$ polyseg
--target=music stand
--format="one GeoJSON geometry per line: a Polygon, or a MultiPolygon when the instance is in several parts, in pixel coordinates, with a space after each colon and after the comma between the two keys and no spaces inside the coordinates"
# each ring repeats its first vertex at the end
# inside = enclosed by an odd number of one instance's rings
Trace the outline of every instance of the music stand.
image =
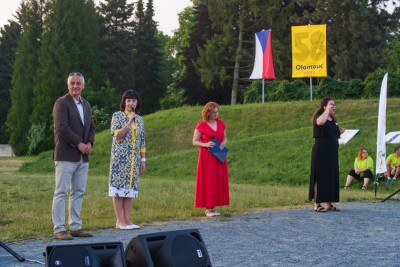
{"type": "Polygon", "coordinates": [[[0,246],[2,247],[16,258],[21,262],[24,262],[25,260],[25,258],[24,258],[14,251],[9,247],[7,245],[0,241],[0,246]]]}

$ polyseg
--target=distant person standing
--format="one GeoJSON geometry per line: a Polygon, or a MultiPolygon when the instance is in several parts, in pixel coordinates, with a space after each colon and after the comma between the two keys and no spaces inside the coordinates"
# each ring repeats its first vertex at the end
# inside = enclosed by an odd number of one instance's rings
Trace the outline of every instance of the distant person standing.
{"type": "Polygon", "coordinates": [[[113,138],[111,153],[109,183],[109,195],[112,199],[116,217],[116,228],[125,230],[130,229],[138,229],[140,226],[133,224],[130,219],[130,214],[132,198],[138,197],[140,174],[144,172],[146,168],[146,150],[144,126],[143,118],[137,114],[141,111],[142,103],[139,94],[133,90],[128,90],[123,94],[120,106],[120,111],[114,113],[112,117],[111,128],[111,134],[113,138]]]}
{"type": "Polygon", "coordinates": [[[52,219],[54,226],[54,238],[62,240],[69,240],[75,237],[91,237],[92,235],[82,229],[81,211],[83,196],[85,192],[87,181],[89,163],[88,162],[88,155],[91,153],[94,142],[95,130],[92,118],[91,105],[80,96],[85,86],[85,81],[83,75],[77,71],[69,74],[67,80],[67,84],[69,93],[57,99],[53,107],[54,129],[54,137],[55,147],[54,151],[55,171],[55,188],[52,207],[52,219]],[[66,230],[65,217],[65,211],[66,199],[69,194],[69,234],[66,230]]]}
{"type": "Polygon", "coordinates": [[[325,98],[321,100],[320,108],[312,115],[313,131],[313,137],[316,139],[312,149],[309,194],[309,200],[314,200],[314,211],[318,212],[335,211],[339,211],[339,209],[332,205],[332,202],[339,202],[339,185],[338,142],[340,134],[344,132],[343,128],[339,128],[336,122],[335,112],[336,108],[335,102],[330,98],[325,98]],[[324,202],[326,203],[325,208],[320,204],[324,202]]]}
{"type": "Polygon", "coordinates": [[[225,123],[219,119],[219,106],[213,102],[208,102],[202,110],[202,119],[204,120],[196,125],[193,138],[193,145],[200,147],[199,152],[196,176],[195,201],[195,208],[206,208],[205,215],[209,217],[221,215],[215,209],[216,206],[220,206],[229,205],[229,189],[228,166],[226,158],[223,164],[209,152],[209,148],[212,148],[215,144],[212,140],[213,137],[221,143],[220,148],[222,149],[226,146],[227,138],[225,128],[225,123]]]}

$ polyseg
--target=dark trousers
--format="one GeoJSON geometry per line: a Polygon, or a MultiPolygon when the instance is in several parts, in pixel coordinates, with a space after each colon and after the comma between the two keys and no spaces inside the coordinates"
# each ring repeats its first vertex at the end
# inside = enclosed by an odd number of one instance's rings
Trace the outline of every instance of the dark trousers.
{"type": "Polygon", "coordinates": [[[369,171],[369,169],[363,172],[364,174],[364,176],[362,177],[360,176],[361,172],[360,174],[356,174],[355,170],[353,169],[351,169],[349,173],[349,175],[358,180],[360,180],[364,178],[367,178],[372,179],[373,175],[371,171],[370,169],[369,171]]]}

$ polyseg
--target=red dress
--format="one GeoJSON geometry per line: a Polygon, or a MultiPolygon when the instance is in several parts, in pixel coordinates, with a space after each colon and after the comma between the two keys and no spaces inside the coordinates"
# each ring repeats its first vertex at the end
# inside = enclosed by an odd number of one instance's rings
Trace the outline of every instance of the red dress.
{"type": "MultiPolygon", "coordinates": [[[[220,206],[229,205],[229,188],[228,184],[229,180],[228,175],[228,170],[227,159],[223,164],[219,161],[209,152],[207,147],[199,147],[199,153],[196,177],[195,200],[195,208],[212,208],[216,206],[220,206]]],[[[200,142],[206,143],[210,141],[213,136],[219,141],[222,142],[224,137],[225,125],[223,121],[218,119],[217,122],[217,130],[215,131],[204,121],[197,124],[196,128],[201,134],[200,142]]]]}

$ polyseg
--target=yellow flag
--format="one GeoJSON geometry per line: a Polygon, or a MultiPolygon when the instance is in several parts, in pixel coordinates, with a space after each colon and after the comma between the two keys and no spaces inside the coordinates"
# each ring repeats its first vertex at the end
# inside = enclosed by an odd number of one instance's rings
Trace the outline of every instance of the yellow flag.
{"type": "Polygon", "coordinates": [[[327,75],[326,43],[326,24],[321,25],[295,26],[291,26],[292,36],[292,78],[313,77],[326,77],[327,75]]]}

